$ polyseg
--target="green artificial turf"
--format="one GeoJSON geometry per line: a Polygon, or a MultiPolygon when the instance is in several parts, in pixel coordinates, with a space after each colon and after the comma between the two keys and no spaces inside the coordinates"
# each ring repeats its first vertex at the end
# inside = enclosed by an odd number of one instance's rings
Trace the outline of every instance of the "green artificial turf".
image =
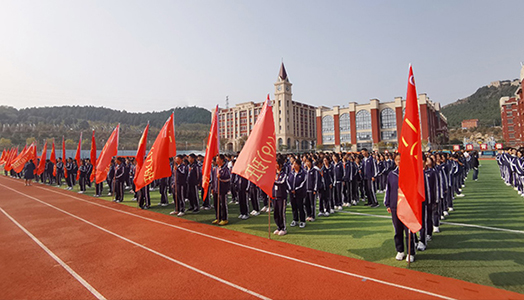
{"type": "MultiPolygon", "coordinates": [[[[416,263],[411,264],[412,269],[517,292],[524,293],[524,234],[445,224],[441,224],[441,233],[435,234],[426,251],[416,253],[416,263]]],[[[275,236],[271,234],[272,239],[359,259],[404,268],[408,267],[405,261],[398,262],[394,259],[396,252],[393,240],[394,232],[390,218],[349,214],[355,212],[383,216],[389,216],[383,204],[383,194],[376,194],[381,207],[375,208],[364,207],[362,202],[328,217],[318,217],[315,222],[307,224],[306,228],[288,227],[288,234],[284,236],[275,236]]],[[[454,210],[444,222],[460,223],[524,231],[524,199],[511,187],[506,186],[501,179],[496,160],[481,161],[479,180],[474,183],[471,172],[462,193],[467,196],[455,199],[454,210]]],[[[268,213],[246,220],[237,219],[239,211],[238,205],[229,204],[229,224],[225,228],[267,238],[268,234],[268,213]]],[[[214,220],[214,210],[202,211],[198,214],[187,213],[183,218],[209,224],[214,220]]],[[[167,214],[174,209],[173,203],[166,207],[157,206],[160,200],[158,191],[151,191],[152,211],[167,214]]],[[[138,203],[131,201],[132,195],[126,192],[124,205],[136,207],[138,203]]],[[[288,205],[287,214],[287,225],[291,220],[291,209],[288,205]]],[[[271,215],[271,232],[276,229],[271,215]]],[[[101,197],[108,201],[112,197],[101,197]]],[[[89,188],[88,194],[94,192],[89,188]]]]}

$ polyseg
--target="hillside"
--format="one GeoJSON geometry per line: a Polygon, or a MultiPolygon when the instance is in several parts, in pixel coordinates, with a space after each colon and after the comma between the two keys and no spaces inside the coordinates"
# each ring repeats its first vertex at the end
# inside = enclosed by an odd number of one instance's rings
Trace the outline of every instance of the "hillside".
{"type": "Polygon", "coordinates": [[[0,106],[0,149],[17,145],[22,146],[36,139],[41,146],[44,140],[61,140],[63,135],[66,140],[66,148],[71,149],[76,148],[80,132],[83,132],[83,144],[90,145],[91,132],[94,128],[98,147],[102,149],[104,140],[108,137],[115,126],[119,123],[121,124],[120,137],[120,148],[130,150],[136,149],[141,134],[148,121],[150,122],[150,132],[148,138],[148,147],[153,142],[160,129],[173,110],[175,114],[175,135],[177,146],[181,149],[202,149],[203,140],[207,138],[212,113],[206,109],[197,107],[184,107],[158,112],[132,113],[100,107],[87,106],[83,107],[78,106],[47,107],[18,109],[6,106],[0,106]]]}
{"type": "Polygon", "coordinates": [[[479,126],[501,126],[501,120],[499,102],[500,98],[504,96],[514,96],[517,86],[506,84],[505,85],[495,86],[484,86],[480,88],[473,94],[463,99],[460,99],[455,102],[442,107],[442,112],[447,118],[449,128],[460,128],[462,120],[469,119],[479,119],[479,126]]]}

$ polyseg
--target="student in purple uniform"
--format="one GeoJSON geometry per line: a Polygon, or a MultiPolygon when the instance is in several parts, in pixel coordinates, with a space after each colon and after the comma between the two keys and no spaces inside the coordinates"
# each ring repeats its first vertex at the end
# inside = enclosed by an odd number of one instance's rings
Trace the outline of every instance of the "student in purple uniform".
{"type": "Polygon", "coordinates": [[[114,202],[122,202],[124,199],[124,186],[125,176],[124,178],[125,171],[125,167],[124,158],[118,156],[117,160],[117,164],[115,168],[115,185],[114,189],[115,193],[115,197],[114,202]]]}
{"type": "Polygon", "coordinates": [[[185,215],[185,195],[187,172],[187,166],[183,162],[183,155],[176,155],[173,167],[172,186],[173,194],[173,198],[175,205],[175,211],[169,213],[173,215],[175,214],[180,217],[185,215]]]}
{"type": "Polygon", "coordinates": [[[199,211],[198,186],[198,184],[201,180],[200,175],[201,175],[200,171],[196,162],[196,158],[195,154],[190,154],[188,159],[187,176],[187,181],[188,197],[190,206],[190,210],[194,213],[198,213],[199,211]]]}
{"type": "MultiPolygon", "coordinates": [[[[332,184],[333,181],[331,172],[331,168],[329,160],[327,156],[323,160],[323,164],[321,167],[321,177],[322,183],[319,188],[321,188],[319,192],[320,193],[319,202],[319,212],[318,216],[329,216],[331,212],[331,198],[333,185],[332,184]]],[[[320,165],[320,160],[319,163],[320,165]]]]}
{"type": "Polygon", "coordinates": [[[420,240],[417,246],[417,250],[424,251],[427,247],[427,243],[431,238],[433,230],[433,212],[436,208],[438,194],[437,183],[437,173],[434,168],[434,163],[433,159],[429,156],[424,158],[425,167],[424,172],[425,196],[425,200],[422,204],[422,227],[420,231],[420,240]]]}
{"type": "Polygon", "coordinates": [[[311,222],[315,221],[316,205],[316,199],[318,191],[318,186],[320,179],[320,173],[318,169],[313,164],[311,158],[306,158],[306,174],[307,172],[306,181],[306,187],[305,210],[307,215],[306,220],[311,222]]]}
{"type": "Polygon", "coordinates": [[[216,220],[211,223],[216,224],[223,226],[228,224],[228,215],[227,198],[227,194],[230,188],[230,182],[231,176],[230,171],[225,162],[225,156],[222,154],[218,154],[216,161],[217,163],[215,179],[216,179],[216,183],[213,187],[217,191],[213,191],[213,193],[217,193],[218,197],[217,201],[215,203],[216,220]]]}
{"type": "MultiPolygon", "coordinates": [[[[405,255],[403,238],[405,233],[406,246],[409,242],[409,235],[410,233],[408,229],[399,219],[397,215],[398,186],[399,174],[400,154],[396,154],[394,160],[397,167],[393,171],[389,173],[387,181],[384,200],[384,204],[387,208],[387,210],[392,216],[392,221],[395,232],[394,239],[397,252],[396,259],[400,261],[404,259],[405,255]]],[[[411,238],[410,255],[406,259],[414,262],[415,250],[414,234],[411,232],[411,238]]]]}
{"type": "Polygon", "coordinates": [[[273,232],[275,235],[284,236],[287,232],[285,222],[287,199],[288,192],[287,189],[287,175],[283,165],[284,163],[284,159],[280,157],[281,158],[277,158],[277,172],[273,188],[274,218],[277,229],[273,232]]]}
{"type": "Polygon", "coordinates": [[[293,220],[290,224],[291,228],[292,227],[299,225],[299,228],[303,228],[307,225],[305,224],[306,218],[304,208],[304,199],[306,196],[306,188],[305,186],[307,173],[303,171],[301,167],[301,163],[298,159],[293,162],[293,167],[292,171],[288,175],[287,183],[290,194],[290,199],[292,210],[293,216],[293,220]]]}
{"type": "Polygon", "coordinates": [[[375,194],[374,183],[376,179],[376,175],[378,174],[375,163],[375,161],[366,148],[363,148],[361,151],[364,157],[362,161],[362,166],[361,173],[362,179],[364,182],[364,186],[366,197],[368,202],[364,205],[375,208],[379,206],[375,194]]]}
{"type": "Polygon", "coordinates": [[[342,210],[342,196],[344,176],[344,164],[340,160],[340,156],[336,153],[332,155],[333,161],[333,174],[334,182],[333,187],[334,185],[333,191],[334,195],[333,200],[334,198],[334,211],[342,210]]]}

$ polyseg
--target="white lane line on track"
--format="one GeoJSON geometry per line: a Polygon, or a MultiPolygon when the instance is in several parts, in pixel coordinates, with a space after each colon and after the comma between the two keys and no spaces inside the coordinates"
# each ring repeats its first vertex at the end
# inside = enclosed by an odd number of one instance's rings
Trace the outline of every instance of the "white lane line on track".
{"type": "MultiPolygon", "coordinates": [[[[485,226],[470,224],[441,221],[440,223],[443,224],[455,226],[459,226],[466,227],[483,229],[497,231],[502,231],[515,233],[520,234],[524,234],[524,231],[508,229],[502,228],[485,226]]],[[[391,219],[391,217],[386,215],[376,215],[372,214],[362,213],[347,211],[339,211],[340,213],[358,215],[364,216],[368,216],[382,218],[391,219]]]]}
{"type": "Polygon", "coordinates": [[[57,262],[69,273],[79,282],[92,294],[98,299],[105,300],[106,298],[71,268],[49,249],[38,239],[12,217],[4,210],[0,207],[0,211],[8,218],[26,234],[39,246],[50,256],[57,262]]]}
{"type": "MultiPolygon", "coordinates": [[[[88,201],[84,199],[42,187],[36,187],[48,191],[80,201],[93,205],[117,212],[135,217],[155,223],[163,225],[205,237],[251,250],[273,256],[307,265],[330,271],[373,282],[419,293],[443,299],[453,300],[453,298],[431,292],[397,284],[390,282],[345,271],[333,268],[310,262],[287,256],[249,246],[221,238],[216,237],[203,233],[182,227],[160,221],[117,209],[96,203],[88,201]]],[[[9,188],[4,185],[0,184],[2,186],[9,188]]],[[[27,195],[25,196],[32,197],[27,195]]]]}
{"type": "Polygon", "coordinates": [[[3,187],[26,197],[33,200],[41,203],[52,208],[92,226],[98,229],[114,236],[152,253],[184,267],[194,271],[200,274],[222,283],[232,287],[246,293],[261,299],[269,300],[270,298],[267,297],[255,292],[218,277],[194,267],[177,260],[159,252],[150,248],[144,246],[120,235],[95,224],[80,217],[59,208],[39,199],[32,196],[28,195],[6,186],[2,184],[0,184],[3,187]]]}

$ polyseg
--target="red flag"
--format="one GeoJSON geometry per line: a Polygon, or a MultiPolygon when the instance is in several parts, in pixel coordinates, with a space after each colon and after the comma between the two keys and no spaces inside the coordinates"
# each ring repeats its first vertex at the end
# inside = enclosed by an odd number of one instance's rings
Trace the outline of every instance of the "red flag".
{"type": "Polygon", "coordinates": [[[109,170],[112,158],[117,155],[118,151],[119,133],[119,123],[108,139],[102,150],[100,155],[97,160],[97,163],[95,169],[96,171],[95,180],[97,184],[102,182],[107,179],[107,174],[109,170]]]}
{"type": "Polygon", "coordinates": [[[399,150],[401,157],[399,169],[399,184],[397,210],[397,214],[400,220],[413,232],[418,232],[422,226],[422,203],[425,199],[423,165],[423,160],[421,148],[421,131],[419,117],[419,110],[415,82],[411,65],[410,64],[405,113],[403,122],[399,144],[399,150]]]}
{"type": "Polygon", "coordinates": [[[64,137],[62,139],[62,161],[64,164],[64,169],[63,167],[64,173],[64,177],[67,178],[68,176],[67,169],[65,168],[66,154],[65,144],[64,137]]]}
{"type": "Polygon", "coordinates": [[[36,174],[41,175],[45,170],[46,161],[47,155],[47,142],[45,142],[40,159],[40,161],[36,169],[36,174]]]}
{"type": "Polygon", "coordinates": [[[137,174],[135,180],[136,190],[139,190],[147,185],[156,179],[158,179],[171,176],[171,169],[169,159],[171,157],[176,156],[176,146],[174,132],[174,113],[172,113],[160,131],[146,158],[143,166],[137,174]]]}
{"type": "MultiPolygon", "coordinates": [[[[146,151],[147,143],[147,139],[149,127],[149,122],[143,132],[138,145],[136,156],[136,165],[135,174],[138,174],[143,164],[146,151]]],[[[133,181],[136,183],[137,177],[135,177],[133,181]]]]}
{"type": "Polygon", "coordinates": [[[267,99],[257,120],[254,127],[237,159],[232,172],[241,176],[255,184],[263,190],[268,195],[272,198],[272,191],[274,183],[276,171],[276,151],[275,128],[273,116],[273,111],[268,95],[267,99]]]}
{"type": "MultiPolygon", "coordinates": [[[[76,163],[77,161],[77,166],[80,167],[81,163],[81,157],[82,139],[82,132],[81,132],[79,141],[76,152],[75,157],[76,163]]],[[[77,173],[77,178],[79,178],[80,172],[80,170],[78,170],[77,173]]]]}
{"type": "Polygon", "coordinates": [[[34,159],[36,151],[36,146],[34,142],[26,149],[26,150],[21,152],[16,158],[15,157],[12,164],[12,168],[16,173],[20,173],[23,169],[25,165],[28,161],[34,159]]]}
{"type": "Polygon", "coordinates": [[[202,170],[202,187],[204,190],[204,195],[207,195],[208,191],[212,164],[212,159],[219,154],[219,143],[218,138],[219,140],[218,109],[218,104],[215,109],[214,113],[212,117],[212,123],[210,129],[206,150],[205,157],[202,170]]]}
{"type": "Polygon", "coordinates": [[[0,165],[6,164],[5,163],[7,157],[7,153],[5,149],[3,149],[2,154],[0,158],[0,165]]]}
{"type": "Polygon", "coordinates": [[[92,136],[91,147],[90,154],[90,158],[93,168],[92,172],[90,176],[90,179],[91,183],[94,179],[96,174],[96,158],[97,160],[96,153],[96,149],[95,132],[93,129],[92,136]]]}
{"type": "Polygon", "coordinates": [[[54,140],[53,138],[52,147],[52,148],[50,156],[50,161],[54,164],[53,171],[53,176],[56,176],[56,152],[54,140]]]}
{"type": "Polygon", "coordinates": [[[13,147],[11,150],[9,155],[6,161],[5,167],[3,168],[7,171],[11,171],[12,169],[12,164],[13,160],[18,154],[18,147],[16,148],[13,147]]]}

